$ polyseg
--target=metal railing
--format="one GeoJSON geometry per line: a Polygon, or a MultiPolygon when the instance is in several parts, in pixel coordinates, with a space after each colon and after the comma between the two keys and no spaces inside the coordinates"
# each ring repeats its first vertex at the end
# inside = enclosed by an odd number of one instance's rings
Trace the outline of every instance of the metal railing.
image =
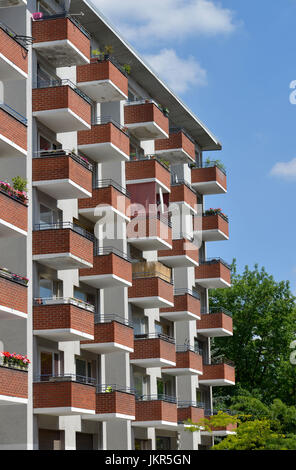
{"type": "Polygon", "coordinates": [[[136,393],[136,389],[134,388],[123,386],[122,386],[115,384],[98,384],[96,388],[97,388],[97,393],[107,393],[118,392],[130,394],[135,395],[136,393]]]}
{"type": "Polygon", "coordinates": [[[110,116],[98,116],[92,119],[92,125],[101,125],[112,124],[129,137],[128,129],[124,126],[119,123],[110,116]]]}
{"type": "Polygon", "coordinates": [[[193,138],[189,135],[187,131],[183,128],[173,126],[169,128],[169,133],[172,134],[176,134],[180,132],[182,132],[194,145],[195,143],[195,142],[193,138]]]}
{"type": "Polygon", "coordinates": [[[210,162],[202,162],[202,164],[200,164],[196,163],[195,165],[191,163],[190,166],[191,168],[195,169],[208,168],[212,168],[217,167],[225,176],[226,174],[226,169],[221,167],[217,162],[213,161],[208,161],[210,162]]]}
{"type": "Polygon", "coordinates": [[[178,353],[191,352],[196,353],[195,347],[187,344],[183,344],[185,345],[176,345],[176,352],[178,353]]]}
{"type": "Polygon", "coordinates": [[[34,377],[34,382],[74,382],[81,383],[87,385],[91,385],[95,386],[97,382],[97,379],[89,377],[82,376],[77,374],[69,373],[65,373],[61,374],[44,374],[38,375],[34,377]]]}
{"type": "Polygon", "coordinates": [[[209,259],[201,260],[200,261],[200,265],[207,265],[220,263],[224,265],[226,268],[231,269],[231,265],[222,259],[220,258],[207,258],[209,259]]]}
{"type": "Polygon", "coordinates": [[[128,198],[130,199],[131,197],[130,193],[127,191],[128,190],[117,183],[117,182],[111,179],[101,179],[103,180],[98,180],[93,184],[94,189],[106,188],[111,186],[112,187],[116,189],[116,190],[120,192],[128,198]]]}
{"type": "Polygon", "coordinates": [[[191,185],[191,184],[183,179],[178,179],[176,174],[173,173],[171,179],[171,186],[185,186],[196,195],[196,192],[191,185]]]}
{"type": "Polygon", "coordinates": [[[53,298],[34,298],[34,305],[36,306],[40,306],[44,305],[48,306],[53,305],[72,305],[94,313],[95,309],[95,306],[89,303],[76,298],[66,298],[60,297],[62,298],[56,297],[57,298],[51,297],[53,298]]]}
{"type": "Polygon", "coordinates": [[[171,171],[170,168],[169,164],[166,163],[166,161],[157,155],[153,154],[141,155],[139,154],[133,155],[131,153],[130,157],[130,161],[134,162],[137,161],[155,160],[156,161],[165,169],[169,172],[171,171]]]}
{"type": "Polygon", "coordinates": [[[208,309],[206,308],[201,309],[201,314],[205,315],[208,314],[214,314],[223,313],[228,316],[231,317],[232,317],[232,312],[231,312],[224,307],[213,307],[208,309]]]}
{"type": "Polygon", "coordinates": [[[33,87],[38,89],[56,87],[68,86],[82,98],[88,103],[88,104],[93,105],[93,101],[70,80],[68,79],[61,79],[57,78],[48,80],[44,80],[39,78],[37,78],[37,85],[33,87]]]}
{"type": "Polygon", "coordinates": [[[62,18],[67,18],[88,38],[89,39],[91,39],[91,36],[89,32],[82,26],[80,22],[76,20],[77,19],[73,16],[66,12],[61,12],[63,13],[58,13],[47,15],[43,15],[41,18],[33,20],[35,21],[52,20],[62,18]]]}
{"type": "Polygon", "coordinates": [[[224,214],[220,212],[214,212],[213,210],[213,213],[207,213],[207,212],[206,210],[203,214],[203,217],[209,217],[217,215],[221,217],[221,218],[227,222],[229,222],[229,217],[224,214]]]}
{"type": "Polygon", "coordinates": [[[49,150],[41,150],[33,153],[33,158],[45,158],[58,157],[62,157],[66,156],[72,158],[72,159],[86,168],[91,171],[93,171],[93,166],[86,158],[79,155],[78,155],[71,150],[65,149],[53,149],[49,150]]]}
{"type": "Polygon", "coordinates": [[[125,253],[118,249],[114,247],[99,247],[97,243],[98,242],[95,242],[94,247],[94,256],[107,256],[111,254],[113,254],[129,262],[130,262],[134,261],[125,253]]]}
{"type": "Polygon", "coordinates": [[[136,334],[134,337],[135,340],[157,339],[159,339],[168,342],[172,344],[175,344],[175,338],[169,336],[162,333],[145,333],[141,334],[136,334]]]}
{"type": "Polygon", "coordinates": [[[154,104],[163,114],[163,110],[161,107],[155,100],[151,99],[143,99],[141,100],[132,101],[128,100],[124,102],[125,106],[141,105],[146,104],[154,104]]]}
{"type": "Polygon", "coordinates": [[[129,75],[125,70],[124,68],[113,55],[108,55],[103,51],[99,53],[101,55],[91,54],[91,58],[92,60],[96,59],[99,63],[107,61],[111,62],[127,79],[129,76],[129,75]]]}
{"type": "Polygon", "coordinates": [[[55,230],[68,229],[72,230],[76,233],[86,238],[91,241],[94,241],[94,235],[89,232],[85,229],[77,225],[72,222],[64,222],[60,221],[62,222],[50,223],[43,223],[35,224],[34,229],[35,231],[50,230],[55,230]]]}
{"type": "Polygon", "coordinates": [[[185,288],[179,288],[174,290],[174,296],[185,295],[190,295],[195,298],[195,299],[200,300],[200,294],[195,290],[193,290],[185,288]]]}
{"type": "Polygon", "coordinates": [[[221,365],[223,364],[228,365],[232,367],[235,367],[235,363],[232,361],[226,358],[220,357],[216,358],[211,358],[211,361],[204,361],[204,365],[208,366],[215,365],[221,365]]]}
{"type": "Polygon", "coordinates": [[[94,317],[94,323],[97,324],[104,324],[109,323],[116,322],[134,329],[134,325],[133,322],[129,321],[130,320],[124,318],[118,314],[96,314],[94,317]]]}
{"type": "Polygon", "coordinates": [[[178,401],[178,408],[184,408],[193,407],[198,408],[205,409],[205,404],[204,402],[188,401],[178,401]]]}
{"type": "Polygon", "coordinates": [[[176,396],[172,396],[164,394],[157,394],[153,395],[148,395],[136,396],[136,400],[139,401],[163,401],[174,404],[177,404],[177,400],[176,396]]]}
{"type": "Polygon", "coordinates": [[[0,108],[21,123],[27,126],[27,118],[23,116],[23,115],[19,113],[10,106],[4,103],[0,103],[0,108]]]}
{"type": "MultiPolygon", "coordinates": [[[[2,186],[0,186],[0,193],[1,193],[10,198],[22,204],[27,207],[28,199],[26,195],[22,196],[18,195],[18,194],[14,188],[9,185],[7,188],[7,189],[2,186]]],[[[0,183],[1,185],[1,181],[0,183]]]]}
{"type": "Polygon", "coordinates": [[[1,21],[0,22],[0,28],[5,32],[22,47],[26,50],[26,55],[27,53],[27,42],[32,42],[32,38],[28,37],[30,36],[19,35],[13,30],[11,28],[1,21]]]}
{"type": "Polygon", "coordinates": [[[25,277],[11,272],[3,268],[0,268],[0,277],[6,279],[7,279],[23,286],[27,287],[29,280],[25,277]]]}

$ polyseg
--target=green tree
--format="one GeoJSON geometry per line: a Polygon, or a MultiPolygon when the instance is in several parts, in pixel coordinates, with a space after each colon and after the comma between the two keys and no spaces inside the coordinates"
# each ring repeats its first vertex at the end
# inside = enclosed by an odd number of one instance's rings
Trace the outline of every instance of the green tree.
{"type": "MultiPolygon", "coordinates": [[[[255,388],[260,392],[263,402],[269,405],[276,397],[288,404],[296,403],[296,366],[290,363],[290,344],[295,337],[296,329],[296,321],[295,298],[292,294],[288,282],[276,282],[272,276],[268,275],[263,267],[260,271],[257,264],[252,271],[246,266],[244,271],[241,275],[237,273],[235,259],[232,265],[232,287],[228,289],[218,289],[210,291],[210,307],[225,307],[233,313],[234,334],[233,338],[216,338],[212,340],[212,349],[214,358],[224,355],[235,363],[236,371],[236,383],[252,393],[255,388]]],[[[226,391],[216,388],[215,395],[223,395],[226,391]]],[[[230,395],[236,395],[236,386],[229,390],[230,395]]]]}

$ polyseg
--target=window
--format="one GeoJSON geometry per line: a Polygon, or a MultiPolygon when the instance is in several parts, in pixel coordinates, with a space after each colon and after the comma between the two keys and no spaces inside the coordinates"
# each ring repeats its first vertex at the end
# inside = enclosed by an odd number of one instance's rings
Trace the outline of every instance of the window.
{"type": "Polygon", "coordinates": [[[43,205],[44,204],[40,204],[40,224],[42,224],[43,228],[46,229],[46,225],[54,224],[62,221],[62,211],[58,209],[53,209],[43,205]]]}
{"type": "Polygon", "coordinates": [[[62,297],[63,295],[63,286],[61,281],[48,279],[43,277],[40,277],[39,282],[39,297],[43,299],[58,298],[62,297]]]}
{"type": "Polygon", "coordinates": [[[40,372],[41,380],[48,380],[49,377],[53,376],[57,376],[61,374],[62,372],[62,356],[59,354],[61,353],[43,351],[40,354],[40,372]]]}
{"type": "Polygon", "coordinates": [[[84,359],[78,358],[76,358],[76,380],[80,382],[87,383],[92,383],[93,381],[93,371],[92,362],[84,359]]]}
{"type": "Polygon", "coordinates": [[[155,322],[155,332],[159,334],[164,334],[162,335],[170,336],[171,330],[169,325],[167,324],[162,323],[158,322],[155,322]]]}
{"type": "Polygon", "coordinates": [[[133,320],[134,332],[135,335],[142,335],[146,333],[147,329],[146,330],[147,320],[142,316],[143,317],[137,316],[133,316],[133,320]]]}
{"type": "Polygon", "coordinates": [[[168,437],[156,437],[156,450],[169,450],[171,449],[170,442],[170,438],[168,437]]]}
{"type": "Polygon", "coordinates": [[[76,287],[74,287],[74,296],[75,298],[87,303],[92,304],[90,305],[95,305],[95,296],[96,295],[85,292],[80,289],[76,287]]]}
{"type": "Polygon", "coordinates": [[[147,391],[147,377],[137,373],[135,373],[133,377],[134,381],[134,387],[136,391],[136,395],[137,397],[141,397],[148,394],[147,391]]]}

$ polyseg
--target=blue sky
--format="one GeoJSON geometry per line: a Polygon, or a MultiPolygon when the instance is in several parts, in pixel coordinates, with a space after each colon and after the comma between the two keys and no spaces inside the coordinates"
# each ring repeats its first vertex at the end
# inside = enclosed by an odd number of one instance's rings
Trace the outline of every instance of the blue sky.
{"type": "Polygon", "coordinates": [[[209,157],[222,159],[227,168],[229,190],[227,195],[207,197],[207,207],[220,207],[230,218],[230,241],[208,243],[208,256],[219,256],[229,261],[236,257],[240,271],[247,264],[252,267],[257,262],[278,280],[290,280],[292,289],[296,293],[295,203],[296,197],[296,104],[290,103],[290,83],[296,79],[295,28],[296,0],[223,0],[219,2],[208,0],[151,0],[147,3],[136,0],[92,0],[96,5],[151,64],[155,69],[159,70],[163,78],[180,96],[223,143],[222,152],[208,152],[209,157]]]}

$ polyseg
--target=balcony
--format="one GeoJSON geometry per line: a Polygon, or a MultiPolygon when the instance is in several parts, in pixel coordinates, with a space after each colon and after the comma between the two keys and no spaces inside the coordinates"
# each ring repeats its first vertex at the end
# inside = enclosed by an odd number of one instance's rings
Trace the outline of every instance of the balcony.
{"type": "Polygon", "coordinates": [[[33,316],[33,334],[55,342],[89,340],[93,340],[94,336],[94,306],[75,298],[54,298],[46,299],[44,298],[34,299],[33,316]]]}
{"type": "Polygon", "coordinates": [[[192,290],[185,288],[180,288],[174,290],[174,307],[172,308],[160,309],[159,314],[161,318],[164,318],[170,321],[185,321],[200,320],[200,296],[196,290],[192,290]]]}
{"type": "Polygon", "coordinates": [[[25,194],[19,195],[8,183],[0,182],[0,238],[27,236],[27,220],[28,216],[27,201],[25,194]]]}
{"type": "Polygon", "coordinates": [[[134,351],[130,356],[130,363],[137,366],[145,368],[149,368],[169,366],[176,367],[176,350],[174,338],[158,333],[153,334],[144,334],[135,336],[134,351]]]}
{"type": "Polygon", "coordinates": [[[105,354],[117,352],[134,352],[134,336],[133,327],[129,322],[129,321],[120,316],[112,313],[111,315],[95,316],[94,335],[93,341],[85,341],[81,342],[81,349],[89,351],[98,354],[105,354]]]}
{"type": "Polygon", "coordinates": [[[93,267],[89,269],[81,269],[79,273],[80,281],[97,289],[109,288],[118,286],[121,287],[130,287],[132,284],[132,270],[131,261],[126,254],[112,247],[99,248],[95,242],[94,247],[93,267]]]}
{"type": "Polygon", "coordinates": [[[172,248],[172,228],[171,224],[165,216],[161,215],[161,216],[152,214],[152,215],[139,214],[131,220],[127,227],[127,234],[128,242],[140,250],[145,251],[164,250],[172,248]]]}
{"type": "Polygon", "coordinates": [[[199,260],[199,250],[194,243],[194,239],[185,238],[172,240],[172,250],[162,250],[158,252],[158,260],[168,266],[173,268],[178,267],[194,267],[198,266],[199,260]]]}
{"type": "Polygon", "coordinates": [[[78,149],[97,163],[110,162],[121,162],[129,159],[129,137],[124,127],[119,124],[109,117],[105,117],[101,118],[96,118],[92,123],[91,129],[86,131],[82,131],[78,133],[78,149]]]}
{"type": "Polygon", "coordinates": [[[95,379],[90,379],[72,374],[65,373],[59,376],[40,376],[35,379],[33,386],[33,410],[34,414],[58,416],[89,415],[94,415],[96,407],[96,394],[95,379]]]}
{"type": "Polygon", "coordinates": [[[207,211],[202,218],[202,239],[207,242],[211,241],[215,241],[228,240],[229,238],[229,225],[228,218],[224,214],[220,213],[212,214],[207,213],[211,211],[207,211]]]}
{"type": "MultiPolygon", "coordinates": [[[[21,370],[12,365],[5,364],[1,357],[0,360],[0,406],[6,405],[27,404],[28,402],[28,375],[27,370],[21,370]]],[[[0,317],[1,319],[1,312],[0,317]]]]}
{"type": "Polygon", "coordinates": [[[152,156],[146,155],[145,157],[133,160],[128,161],[125,166],[126,170],[126,184],[137,184],[148,183],[152,182],[157,184],[158,190],[161,188],[163,192],[170,193],[171,180],[171,176],[169,167],[159,160],[156,156],[152,156]]]}
{"type": "Polygon", "coordinates": [[[8,319],[27,318],[27,287],[28,281],[25,277],[12,273],[5,269],[0,268],[0,319],[8,319]]]}
{"type": "MultiPolygon", "coordinates": [[[[28,75],[28,51],[25,46],[25,45],[19,36],[7,26],[4,23],[0,22],[0,74],[1,80],[6,81],[11,80],[26,79],[28,75]]],[[[0,9],[2,1],[0,1],[0,9]]]]}
{"type": "Polygon", "coordinates": [[[126,387],[115,385],[97,385],[96,402],[96,407],[95,416],[90,416],[81,417],[88,420],[102,421],[127,420],[135,420],[135,390],[126,387]]]}
{"type": "Polygon", "coordinates": [[[197,320],[197,333],[207,337],[220,337],[233,336],[233,327],[232,314],[223,308],[211,310],[209,313],[202,314],[201,320],[197,320]]]}
{"type": "Polygon", "coordinates": [[[86,267],[91,268],[93,265],[93,235],[81,227],[69,222],[59,222],[54,224],[42,224],[36,225],[33,234],[33,260],[38,262],[52,269],[58,270],[77,269],[86,267]]]}
{"type": "Polygon", "coordinates": [[[55,68],[61,67],[82,65],[90,62],[90,37],[88,33],[78,22],[75,18],[66,13],[62,14],[56,14],[47,16],[43,15],[41,19],[33,21],[32,26],[32,37],[34,38],[33,47],[38,53],[42,57],[55,68]]]}
{"type": "Polygon", "coordinates": [[[119,216],[127,221],[131,220],[127,215],[130,202],[130,196],[129,192],[115,181],[111,179],[106,179],[102,180],[97,180],[94,185],[92,192],[92,197],[78,201],[79,214],[95,223],[103,214],[107,213],[107,214],[111,213],[115,216],[119,216]]]}
{"type": "Polygon", "coordinates": [[[171,184],[170,204],[181,204],[188,208],[192,213],[197,214],[197,198],[196,193],[188,183],[184,181],[178,181],[180,182],[175,182],[171,184]]]}
{"type": "Polygon", "coordinates": [[[0,105],[0,152],[3,157],[19,157],[23,156],[27,154],[27,119],[12,108],[6,104],[2,103],[0,105]]]}
{"type": "Polygon", "coordinates": [[[190,420],[194,423],[198,423],[199,421],[205,417],[204,404],[195,402],[185,401],[178,401],[178,410],[177,408],[178,416],[178,423],[186,425],[186,421],[190,420]]]}
{"type": "Polygon", "coordinates": [[[178,418],[176,397],[172,397],[164,395],[154,395],[150,396],[146,396],[142,397],[136,401],[136,420],[133,424],[133,426],[146,428],[151,427],[158,429],[173,430],[177,427],[178,418]]]}
{"type": "Polygon", "coordinates": [[[155,153],[171,163],[183,164],[195,162],[195,144],[193,140],[188,136],[184,130],[180,129],[170,129],[169,138],[165,139],[158,140],[155,144],[155,153]]]}
{"type": "Polygon", "coordinates": [[[227,186],[226,175],[225,170],[216,166],[214,162],[200,168],[196,167],[192,168],[191,175],[191,183],[193,187],[198,193],[206,195],[213,194],[222,194],[227,192],[227,186]]]}
{"type": "Polygon", "coordinates": [[[233,363],[225,361],[226,362],[220,361],[216,361],[215,363],[209,364],[204,364],[203,369],[203,374],[199,381],[199,385],[216,386],[230,386],[235,385],[235,370],[233,363]]]}
{"type": "Polygon", "coordinates": [[[90,198],[92,194],[92,165],[85,159],[68,150],[46,150],[36,153],[35,157],[32,162],[33,180],[33,186],[37,188],[44,193],[57,200],[71,199],[90,198]]]}
{"type": "Polygon", "coordinates": [[[60,79],[54,81],[42,82],[38,83],[38,87],[32,90],[33,110],[33,117],[37,118],[40,122],[51,130],[56,133],[64,133],[90,129],[91,125],[91,100],[69,80],[60,79]]]}
{"type": "Polygon", "coordinates": [[[218,258],[213,258],[205,261],[201,261],[199,266],[195,268],[195,279],[196,283],[203,287],[208,289],[215,288],[225,288],[231,286],[231,268],[229,264],[218,258]]]}
{"type": "Polygon", "coordinates": [[[176,346],[176,366],[167,368],[168,367],[162,367],[162,372],[168,375],[179,376],[194,376],[203,374],[203,369],[202,356],[189,346],[185,345],[176,346]]]}
{"type": "Polygon", "coordinates": [[[145,141],[159,139],[168,138],[169,128],[169,122],[167,117],[163,113],[153,100],[126,102],[124,112],[125,125],[128,129],[130,133],[134,135],[140,141],[144,140],[145,141]]]}
{"type": "Polygon", "coordinates": [[[143,309],[172,307],[174,302],[173,291],[173,287],[171,273],[171,269],[158,262],[146,262],[142,263],[133,264],[133,283],[128,292],[129,302],[143,309]]]}
{"type": "MultiPolygon", "coordinates": [[[[237,425],[238,424],[234,423],[227,424],[229,425],[218,427],[213,427],[211,428],[211,432],[207,431],[201,431],[201,435],[204,436],[224,437],[231,434],[235,434],[237,429],[237,425]]],[[[205,409],[205,416],[206,418],[210,418],[212,416],[217,414],[216,410],[205,409]]],[[[228,413],[233,414],[232,412],[228,412],[228,413]]]]}
{"type": "Polygon", "coordinates": [[[107,60],[101,61],[93,57],[90,64],[77,67],[77,83],[81,90],[85,92],[89,96],[96,102],[111,102],[125,100],[128,98],[128,79],[115,62],[113,58],[107,60]]]}

